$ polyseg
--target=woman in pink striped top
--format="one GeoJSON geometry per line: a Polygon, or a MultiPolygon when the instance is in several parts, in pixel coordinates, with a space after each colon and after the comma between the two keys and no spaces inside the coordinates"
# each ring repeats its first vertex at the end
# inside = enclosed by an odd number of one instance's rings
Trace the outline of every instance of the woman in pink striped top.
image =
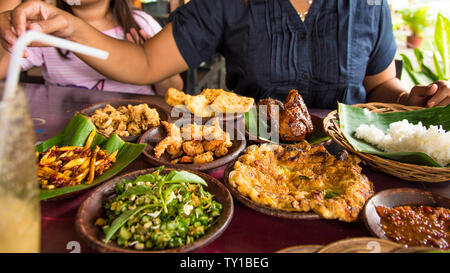
{"type": "MultiPolygon", "coordinates": [[[[163,95],[170,86],[181,90],[183,86],[183,81],[179,75],[171,77],[154,85],[135,85],[118,82],[107,78],[93,69],[73,54],[69,52],[65,52],[51,47],[29,47],[22,61],[22,70],[28,70],[33,67],[42,67],[42,74],[47,84],[53,85],[77,87],[95,90],[145,94],[156,94],[163,95]]],[[[75,4],[71,6],[67,3],[77,3],[77,1],[59,0],[57,2],[58,7],[64,9],[82,19],[103,33],[117,39],[126,39],[142,45],[144,41],[153,36],[161,30],[160,25],[149,15],[142,11],[132,10],[129,0],[79,0],[79,5],[75,4]]],[[[4,50],[0,48],[0,78],[4,78],[9,60],[9,55],[4,50]]]]}

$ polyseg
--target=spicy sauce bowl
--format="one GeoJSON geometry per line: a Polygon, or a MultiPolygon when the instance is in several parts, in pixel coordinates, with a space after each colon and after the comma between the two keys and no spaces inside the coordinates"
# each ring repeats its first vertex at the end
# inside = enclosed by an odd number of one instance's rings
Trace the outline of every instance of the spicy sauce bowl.
{"type": "Polygon", "coordinates": [[[399,188],[395,189],[391,189],[382,191],[376,194],[367,201],[362,213],[365,224],[368,229],[373,235],[382,239],[389,240],[382,228],[381,223],[381,218],[376,209],[376,207],[381,206],[389,208],[392,208],[400,206],[426,206],[437,207],[450,208],[450,199],[444,197],[436,194],[418,189],[410,188],[399,188]]]}

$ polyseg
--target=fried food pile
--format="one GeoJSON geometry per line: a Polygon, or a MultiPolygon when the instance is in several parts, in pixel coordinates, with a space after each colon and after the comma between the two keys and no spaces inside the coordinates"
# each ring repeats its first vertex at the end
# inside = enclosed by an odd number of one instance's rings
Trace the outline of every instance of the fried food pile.
{"type": "Polygon", "coordinates": [[[220,158],[228,154],[228,150],[233,144],[231,141],[229,133],[223,131],[219,124],[219,120],[215,118],[212,125],[208,125],[186,124],[180,128],[175,124],[164,121],[161,122],[167,132],[167,137],[165,138],[156,145],[154,149],[155,157],[159,158],[166,152],[170,155],[171,163],[175,164],[180,163],[189,163],[200,164],[210,162],[214,160],[214,157],[220,158]]]}
{"type": "Polygon", "coordinates": [[[301,141],[310,138],[314,130],[312,122],[306,106],[300,94],[295,90],[291,90],[288,95],[285,104],[275,99],[269,98],[260,100],[257,104],[267,106],[266,111],[269,123],[272,119],[279,120],[278,128],[272,128],[279,131],[280,139],[287,141],[301,141]]]}
{"type": "Polygon", "coordinates": [[[64,146],[60,147],[54,146],[45,152],[36,154],[38,161],[38,171],[37,169],[38,180],[42,189],[52,189],[77,185],[82,183],[89,184],[98,176],[102,174],[111,167],[116,160],[118,150],[111,154],[105,150],[101,150],[97,145],[92,152],[89,148],[95,134],[95,129],[89,137],[84,147],[72,146],[64,146]]]}
{"type": "Polygon", "coordinates": [[[323,146],[312,147],[304,141],[295,145],[286,145],[264,144],[260,146],[254,145],[247,148],[245,154],[239,157],[234,166],[234,170],[229,174],[229,183],[241,193],[257,203],[276,209],[301,212],[313,211],[327,219],[337,219],[348,222],[356,220],[365,203],[374,193],[373,185],[365,175],[361,174],[361,169],[358,165],[359,159],[346,153],[336,156],[329,154],[323,146]]]}
{"type": "Polygon", "coordinates": [[[114,133],[121,137],[124,137],[140,135],[143,131],[147,130],[160,124],[160,119],[158,111],[153,108],[149,108],[148,104],[131,105],[118,107],[117,109],[109,104],[104,107],[104,108],[96,110],[90,119],[96,127],[99,133],[107,137],[114,133]]]}
{"type": "Polygon", "coordinates": [[[205,89],[198,95],[193,96],[185,94],[185,93],[174,88],[169,88],[166,94],[166,101],[170,106],[185,108],[195,115],[202,117],[211,117],[215,115],[215,113],[227,114],[248,112],[254,104],[254,99],[248,97],[240,96],[232,92],[228,92],[221,89],[205,89]]]}

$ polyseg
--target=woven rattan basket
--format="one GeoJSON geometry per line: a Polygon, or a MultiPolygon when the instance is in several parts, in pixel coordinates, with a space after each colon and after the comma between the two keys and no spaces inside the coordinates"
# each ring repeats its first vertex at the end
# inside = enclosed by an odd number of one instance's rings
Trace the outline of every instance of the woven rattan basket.
{"type": "MultiPolygon", "coordinates": [[[[324,120],[324,128],[326,132],[334,141],[342,146],[349,151],[357,155],[370,166],[375,169],[402,179],[410,181],[435,182],[445,182],[450,181],[450,168],[444,168],[424,166],[412,164],[404,163],[385,158],[375,155],[363,153],[354,150],[352,146],[348,142],[343,135],[340,129],[338,122],[339,118],[337,110],[330,112],[324,120]]],[[[407,111],[422,109],[419,107],[414,107],[395,104],[375,103],[369,103],[365,104],[358,104],[353,106],[367,109],[373,112],[380,113],[407,111]]]]}

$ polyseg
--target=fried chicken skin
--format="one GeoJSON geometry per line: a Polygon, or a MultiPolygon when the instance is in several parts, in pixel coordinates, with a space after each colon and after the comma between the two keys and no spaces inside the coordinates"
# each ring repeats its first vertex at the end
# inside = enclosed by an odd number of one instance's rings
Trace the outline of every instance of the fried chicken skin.
{"type": "Polygon", "coordinates": [[[161,122],[166,129],[167,133],[167,137],[165,138],[156,145],[154,149],[155,157],[159,158],[167,151],[172,158],[171,163],[175,164],[180,163],[191,163],[198,164],[210,162],[214,160],[214,156],[218,157],[222,157],[229,153],[228,149],[234,145],[228,132],[223,131],[219,123],[219,119],[216,118],[212,121],[212,125],[199,125],[194,123],[185,125],[180,128],[174,124],[171,124],[164,121],[161,122]]]}
{"type": "Polygon", "coordinates": [[[291,90],[288,95],[285,103],[284,104],[284,110],[281,112],[279,125],[280,139],[288,141],[301,141],[311,137],[314,129],[311,119],[306,106],[300,94],[295,90],[291,90]]]}
{"type": "Polygon", "coordinates": [[[166,151],[171,155],[174,156],[179,154],[181,150],[183,141],[181,137],[181,135],[180,128],[174,124],[173,123],[169,123],[165,121],[160,122],[165,128],[167,133],[167,137],[165,138],[156,145],[154,149],[155,156],[156,158],[160,158],[162,154],[166,151]]]}
{"type": "Polygon", "coordinates": [[[204,153],[205,150],[204,149],[202,142],[198,140],[194,140],[192,141],[187,141],[182,144],[182,146],[184,153],[188,156],[194,157],[195,156],[204,153]]]}

